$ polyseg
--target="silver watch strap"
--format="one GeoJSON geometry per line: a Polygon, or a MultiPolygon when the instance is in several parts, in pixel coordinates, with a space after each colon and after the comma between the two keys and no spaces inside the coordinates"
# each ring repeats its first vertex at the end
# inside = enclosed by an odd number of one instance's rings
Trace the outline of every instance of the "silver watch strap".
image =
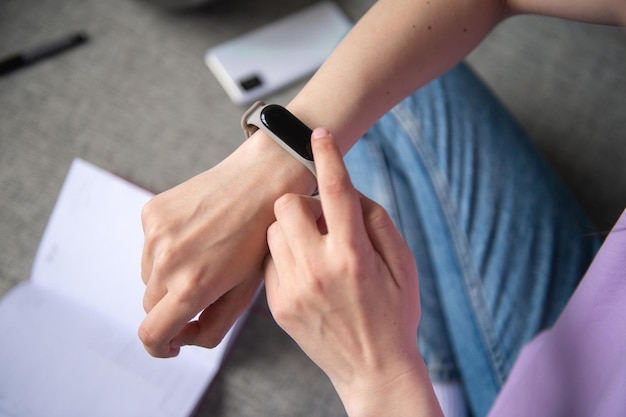
{"type": "Polygon", "coordinates": [[[241,125],[247,138],[260,129],[264,131],[271,138],[294,158],[304,165],[316,177],[316,172],[314,162],[306,159],[301,156],[282,139],[264,125],[261,119],[261,113],[268,105],[262,101],[258,101],[251,106],[243,115],[241,121],[241,125]]]}

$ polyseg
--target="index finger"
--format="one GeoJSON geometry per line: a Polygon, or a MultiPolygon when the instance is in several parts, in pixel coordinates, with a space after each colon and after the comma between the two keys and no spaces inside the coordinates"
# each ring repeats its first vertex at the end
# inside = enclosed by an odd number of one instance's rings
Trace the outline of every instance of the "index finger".
{"type": "Polygon", "coordinates": [[[311,143],[315,161],[320,199],[329,235],[338,234],[342,239],[355,240],[361,239],[361,234],[365,232],[363,224],[359,195],[353,186],[343,160],[340,150],[331,134],[326,129],[318,128],[313,131],[311,138],[311,143]]]}

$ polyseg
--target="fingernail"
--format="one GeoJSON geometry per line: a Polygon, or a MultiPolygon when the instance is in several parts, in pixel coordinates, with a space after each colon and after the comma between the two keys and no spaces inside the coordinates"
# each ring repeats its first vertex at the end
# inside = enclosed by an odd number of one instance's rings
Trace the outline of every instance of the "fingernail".
{"type": "Polygon", "coordinates": [[[312,133],[312,138],[314,139],[318,139],[322,138],[327,137],[331,134],[330,133],[327,129],[321,127],[317,127],[312,133]]]}

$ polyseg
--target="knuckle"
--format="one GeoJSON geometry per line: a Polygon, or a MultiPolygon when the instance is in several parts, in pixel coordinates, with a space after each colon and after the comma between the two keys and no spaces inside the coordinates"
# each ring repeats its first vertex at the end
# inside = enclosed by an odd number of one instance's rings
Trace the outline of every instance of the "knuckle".
{"type": "Polygon", "coordinates": [[[139,328],[138,332],[138,336],[141,341],[146,348],[152,353],[157,348],[160,346],[160,340],[149,330],[145,324],[142,324],[139,328]]]}
{"type": "Polygon", "coordinates": [[[274,307],[271,311],[273,316],[275,320],[281,327],[288,326],[291,318],[291,314],[289,309],[284,306],[284,304],[280,304],[274,307]]]}
{"type": "Polygon", "coordinates": [[[145,313],[149,313],[152,309],[155,303],[144,294],[143,301],[142,303],[145,313]]]}
{"type": "Polygon", "coordinates": [[[276,200],[274,204],[274,209],[275,213],[281,212],[287,209],[293,205],[298,203],[299,197],[295,194],[288,193],[283,195],[276,200]]]}
{"type": "Polygon", "coordinates": [[[348,176],[341,173],[330,173],[324,176],[323,181],[320,181],[320,188],[323,188],[327,193],[332,194],[342,194],[351,191],[353,188],[350,180],[348,176]]]}
{"type": "Polygon", "coordinates": [[[224,334],[221,333],[217,334],[214,333],[209,335],[205,337],[205,340],[203,340],[202,346],[211,349],[217,347],[221,342],[223,340],[224,334]]]}
{"type": "Polygon", "coordinates": [[[394,226],[391,218],[383,207],[378,205],[374,205],[370,210],[368,214],[368,218],[371,226],[377,229],[382,229],[394,226]]]}
{"type": "Polygon", "coordinates": [[[283,330],[287,330],[292,329],[294,325],[297,317],[301,316],[302,307],[302,303],[297,299],[293,299],[288,303],[279,303],[272,306],[271,313],[275,320],[283,330]]]}
{"type": "Polygon", "coordinates": [[[348,277],[359,278],[363,277],[366,272],[366,268],[363,261],[363,258],[357,250],[353,248],[348,249],[343,256],[344,274],[348,276],[348,277]]]}
{"type": "Polygon", "coordinates": [[[280,237],[280,229],[277,222],[273,222],[268,228],[266,234],[268,244],[270,244],[270,248],[272,243],[277,242],[280,237]]]}
{"type": "Polygon", "coordinates": [[[188,305],[189,303],[195,304],[198,299],[199,295],[203,293],[201,286],[201,275],[189,273],[185,275],[185,279],[177,281],[174,288],[171,289],[171,293],[177,299],[180,304],[188,305]]]}
{"type": "Polygon", "coordinates": [[[180,256],[180,252],[176,246],[172,243],[168,242],[167,238],[160,246],[160,250],[155,255],[153,266],[155,272],[158,274],[159,272],[166,271],[176,264],[180,256]]]}
{"type": "Polygon", "coordinates": [[[332,253],[336,254],[335,257],[336,261],[333,267],[336,272],[335,275],[342,277],[351,281],[358,280],[364,277],[368,274],[369,260],[372,257],[364,242],[357,241],[349,242],[342,241],[340,246],[332,250],[332,253]]]}
{"type": "Polygon", "coordinates": [[[193,342],[194,345],[196,345],[207,348],[214,348],[218,346],[222,341],[228,331],[230,326],[223,324],[221,326],[215,327],[209,324],[208,329],[200,323],[198,323],[199,329],[199,333],[193,342]]]}
{"type": "Polygon", "coordinates": [[[142,225],[145,231],[149,230],[155,216],[156,211],[156,207],[158,204],[157,196],[152,198],[142,207],[141,216],[142,225]]]}
{"type": "Polygon", "coordinates": [[[165,217],[165,212],[163,203],[161,202],[162,198],[161,195],[156,195],[142,207],[141,216],[141,222],[145,238],[148,243],[153,241],[156,242],[163,238],[163,236],[168,236],[172,230],[172,222],[167,220],[165,217]]]}

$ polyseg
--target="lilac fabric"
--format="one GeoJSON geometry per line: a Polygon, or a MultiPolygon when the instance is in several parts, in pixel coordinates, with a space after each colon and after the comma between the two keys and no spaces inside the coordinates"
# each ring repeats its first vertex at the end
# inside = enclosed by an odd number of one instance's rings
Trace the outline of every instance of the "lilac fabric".
{"type": "Polygon", "coordinates": [[[606,240],[567,306],[553,327],[539,335],[523,349],[512,371],[489,414],[490,417],[533,416],[568,416],[626,416],[626,210],[606,240]]]}

